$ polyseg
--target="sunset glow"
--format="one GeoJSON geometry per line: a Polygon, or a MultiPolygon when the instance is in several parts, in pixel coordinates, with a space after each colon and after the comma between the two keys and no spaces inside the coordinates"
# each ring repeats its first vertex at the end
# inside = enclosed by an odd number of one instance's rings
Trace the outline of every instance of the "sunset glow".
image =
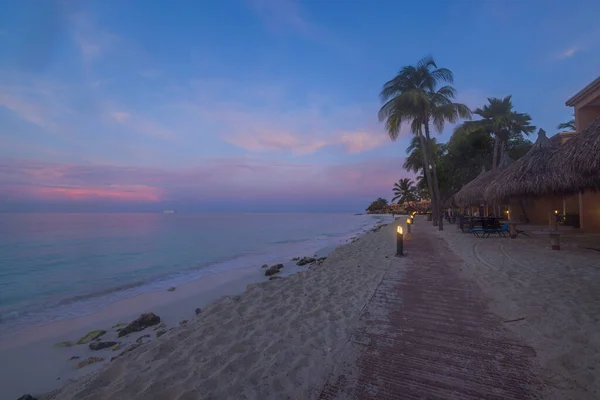
{"type": "MultiPolygon", "coordinates": [[[[430,17],[433,25],[415,38],[413,33],[420,28],[418,6],[392,2],[381,8],[358,2],[342,8],[335,2],[311,2],[288,0],[243,0],[232,5],[215,2],[191,2],[185,7],[159,3],[146,7],[134,2],[42,2],[34,9],[21,2],[10,0],[0,5],[0,14],[14,16],[0,21],[0,145],[0,211],[43,209],[43,202],[59,203],[67,211],[70,203],[94,208],[135,210],[139,202],[157,209],[272,211],[282,210],[361,211],[376,197],[390,198],[393,183],[404,177],[416,178],[402,168],[412,133],[407,123],[393,142],[378,117],[381,86],[401,68],[430,53],[440,65],[453,70],[459,101],[475,110],[490,96],[512,95],[517,109],[529,112],[538,125],[549,131],[571,115],[563,101],[597,75],[600,49],[585,28],[595,25],[593,7],[559,4],[534,21],[524,16],[539,13],[535,4],[523,4],[517,13],[488,2],[440,2],[430,17]],[[449,33],[446,15],[453,14],[451,34],[465,40],[459,50],[438,39],[449,33]],[[514,44],[495,52],[488,43],[508,41],[514,44]],[[547,41],[556,34],[556,26],[561,26],[561,41],[547,41]],[[226,18],[232,22],[216,26],[213,22],[226,18]],[[485,30],[487,37],[471,33],[485,30]],[[566,11],[574,18],[565,22],[566,11]],[[412,37],[408,44],[398,38],[412,37]]],[[[455,126],[447,124],[437,141],[447,142],[455,126]]]]}

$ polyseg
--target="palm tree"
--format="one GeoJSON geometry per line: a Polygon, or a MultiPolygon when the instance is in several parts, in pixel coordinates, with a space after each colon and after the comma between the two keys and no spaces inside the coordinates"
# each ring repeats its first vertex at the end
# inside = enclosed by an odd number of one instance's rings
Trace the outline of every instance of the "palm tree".
{"type": "Polygon", "coordinates": [[[573,118],[568,121],[563,123],[558,124],[557,129],[564,131],[576,131],[576,126],[575,119],[573,118]]]}
{"type": "MultiPolygon", "coordinates": [[[[407,156],[403,165],[403,169],[417,173],[424,170],[424,166],[423,155],[419,137],[413,136],[409,145],[406,150],[407,156]]],[[[435,138],[433,138],[428,142],[430,146],[428,153],[437,159],[443,154],[445,144],[439,144],[435,138]]]]}
{"type": "Polygon", "coordinates": [[[477,108],[474,113],[482,118],[476,121],[465,123],[456,130],[462,129],[472,132],[484,130],[494,137],[494,147],[492,157],[492,171],[496,169],[499,161],[498,156],[505,146],[511,136],[524,134],[527,135],[535,130],[535,126],[530,125],[531,117],[526,113],[521,113],[514,111],[514,107],[511,100],[512,96],[509,95],[501,99],[497,98],[488,98],[488,103],[481,108],[477,108]]]}
{"type": "Polygon", "coordinates": [[[441,132],[446,122],[454,123],[460,118],[471,118],[471,112],[465,105],[452,102],[456,95],[455,89],[451,86],[437,87],[440,82],[453,83],[453,75],[451,71],[445,68],[438,68],[434,60],[430,57],[425,57],[418,62],[416,66],[404,66],[393,79],[385,83],[380,94],[381,99],[384,103],[379,112],[379,120],[384,122],[389,135],[392,140],[396,140],[399,134],[402,123],[410,123],[412,132],[419,138],[424,164],[424,171],[429,191],[432,196],[432,206],[434,224],[439,223],[439,229],[443,230],[443,223],[440,213],[440,198],[435,159],[425,143],[431,141],[430,128],[432,123],[437,132],[441,132]]]}
{"type": "Polygon", "coordinates": [[[393,188],[394,198],[392,199],[392,203],[398,201],[398,204],[410,203],[413,202],[413,203],[417,201],[417,189],[414,184],[412,180],[408,178],[403,178],[394,184],[393,188]]]}

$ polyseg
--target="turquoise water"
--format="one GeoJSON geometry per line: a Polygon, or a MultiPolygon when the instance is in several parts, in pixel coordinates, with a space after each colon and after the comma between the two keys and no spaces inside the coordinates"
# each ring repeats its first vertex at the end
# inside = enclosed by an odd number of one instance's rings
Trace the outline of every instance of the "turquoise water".
{"type": "Polygon", "coordinates": [[[296,256],[312,255],[319,248],[343,243],[350,237],[383,221],[381,216],[341,214],[175,214],[0,214],[0,332],[10,331],[23,322],[43,323],[87,314],[111,302],[146,291],[157,290],[190,281],[215,272],[286,260],[296,256]]]}

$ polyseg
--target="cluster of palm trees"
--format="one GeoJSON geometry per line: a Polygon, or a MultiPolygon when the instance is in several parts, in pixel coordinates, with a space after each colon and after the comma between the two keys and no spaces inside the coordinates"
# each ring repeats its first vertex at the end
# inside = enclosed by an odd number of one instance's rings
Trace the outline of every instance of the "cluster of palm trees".
{"type": "MultiPolygon", "coordinates": [[[[417,179],[417,188],[421,185],[425,184],[430,195],[434,225],[438,225],[439,229],[443,230],[443,220],[441,210],[444,199],[440,192],[437,163],[447,146],[431,138],[431,127],[441,134],[446,122],[455,123],[462,119],[464,122],[455,128],[453,136],[470,135],[483,135],[493,138],[493,149],[491,167],[495,170],[499,163],[501,154],[509,141],[517,141],[535,130],[529,115],[515,111],[510,96],[502,98],[488,98],[488,103],[472,112],[466,105],[454,102],[456,91],[451,85],[453,81],[453,73],[445,68],[438,68],[432,57],[425,57],[414,66],[404,66],[395,77],[384,84],[380,94],[383,105],[379,112],[379,121],[383,122],[391,139],[396,141],[402,129],[409,128],[414,136],[407,150],[408,156],[405,161],[404,168],[423,175],[417,179]],[[471,121],[474,113],[479,119],[471,121]]],[[[401,181],[396,184],[394,193],[397,197],[396,187],[402,192],[401,181]]]]}
{"type": "Polygon", "coordinates": [[[394,196],[391,203],[405,204],[414,205],[420,198],[418,190],[413,181],[409,178],[403,178],[394,184],[393,189],[394,196]]]}

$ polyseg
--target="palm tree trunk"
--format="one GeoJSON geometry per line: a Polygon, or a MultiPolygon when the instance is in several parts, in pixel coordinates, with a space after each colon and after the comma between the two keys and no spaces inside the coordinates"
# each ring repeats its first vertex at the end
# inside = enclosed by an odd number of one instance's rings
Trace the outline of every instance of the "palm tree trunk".
{"type": "Polygon", "coordinates": [[[434,226],[437,220],[436,217],[437,215],[435,211],[435,195],[433,189],[433,183],[429,166],[428,147],[425,141],[421,130],[415,133],[418,135],[420,143],[423,160],[423,164],[424,173],[431,199],[434,226]]]}
{"type": "Polygon", "coordinates": [[[496,171],[498,160],[498,154],[500,139],[499,137],[496,133],[494,136],[493,161],[492,159],[492,171],[496,171]]]}
{"type": "MultiPolygon", "coordinates": [[[[438,224],[438,228],[441,232],[443,229],[443,215],[441,211],[441,205],[438,179],[437,176],[437,170],[435,161],[435,157],[433,154],[431,157],[431,162],[433,173],[433,187],[435,195],[435,202],[432,204],[435,208],[435,212],[433,215],[434,220],[437,215],[438,224]]],[[[430,138],[428,118],[424,122],[426,138],[428,143],[430,143],[430,138]]]]}

